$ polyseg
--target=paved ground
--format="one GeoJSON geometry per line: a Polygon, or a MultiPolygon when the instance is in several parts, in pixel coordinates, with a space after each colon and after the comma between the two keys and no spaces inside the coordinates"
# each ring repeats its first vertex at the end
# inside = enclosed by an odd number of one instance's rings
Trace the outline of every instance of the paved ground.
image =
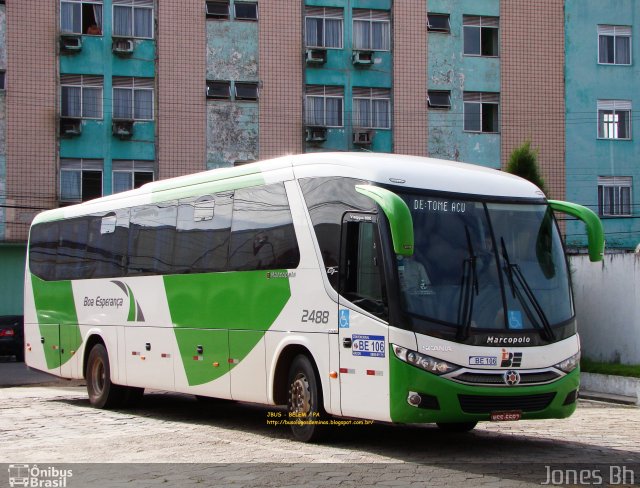
{"type": "MultiPolygon", "coordinates": [[[[573,476],[582,475],[582,481],[618,484],[617,480],[640,484],[640,408],[585,401],[580,401],[576,415],[564,420],[482,424],[470,434],[445,434],[432,426],[408,427],[377,424],[335,428],[331,440],[321,445],[300,444],[292,441],[286,428],[267,425],[268,407],[235,403],[204,404],[196,401],[191,396],[150,392],[137,409],[114,411],[95,410],[89,406],[85,389],[77,382],[58,382],[46,385],[0,388],[0,461],[63,469],[65,463],[141,463],[121,465],[74,465],[65,467],[74,471],[66,486],[200,486],[369,486],[375,483],[385,486],[535,486],[548,480],[572,484],[573,476]],[[151,464],[146,463],[199,463],[195,464],[151,464]]],[[[8,466],[0,464],[0,487],[4,484],[8,466]]],[[[0,385],[7,377],[7,364],[0,364],[0,385]]]]}

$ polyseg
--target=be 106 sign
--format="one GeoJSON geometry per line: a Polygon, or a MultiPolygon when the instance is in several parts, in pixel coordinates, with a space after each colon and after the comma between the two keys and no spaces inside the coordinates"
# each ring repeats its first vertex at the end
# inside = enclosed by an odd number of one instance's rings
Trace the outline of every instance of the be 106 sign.
{"type": "Polygon", "coordinates": [[[352,337],[352,355],[354,356],[385,357],[385,340],[384,336],[366,335],[353,334],[352,337]]]}

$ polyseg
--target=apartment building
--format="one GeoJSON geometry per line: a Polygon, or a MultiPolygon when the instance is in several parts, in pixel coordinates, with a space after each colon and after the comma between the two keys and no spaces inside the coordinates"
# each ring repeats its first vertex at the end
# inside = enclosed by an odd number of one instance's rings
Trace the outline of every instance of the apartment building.
{"type": "MultiPolygon", "coordinates": [[[[504,167],[512,150],[529,139],[538,151],[550,198],[567,198],[596,207],[604,215],[629,208],[633,215],[632,191],[623,188],[632,178],[638,150],[631,136],[634,68],[632,61],[633,26],[628,25],[639,7],[627,0],[623,9],[607,8],[601,1],[543,0],[534,3],[511,0],[291,0],[39,0],[37,10],[32,1],[0,0],[0,261],[0,314],[21,312],[21,274],[29,223],[37,212],[125,190],[155,180],[287,154],[318,151],[371,151],[425,155],[469,162],[493,168],[504,167]],[[574,122],[576,112],[594,114],[583,126],[574,122]],[[599,42],[615,58],[599,58],[599,42]],[[600,119],[605,132],[595,137],[600,119]],[[591,85],[590,78],[599,79],[600,88],[591,85]],[[586,133],[595,136],[584,145],[586,133]]],[[[615,242],[622,247],[640,239],[635,219],[607,220],[607,229],[629,237],[615,242]]],[[[569,237],[581,232],[568,223],[569,237]]]]}

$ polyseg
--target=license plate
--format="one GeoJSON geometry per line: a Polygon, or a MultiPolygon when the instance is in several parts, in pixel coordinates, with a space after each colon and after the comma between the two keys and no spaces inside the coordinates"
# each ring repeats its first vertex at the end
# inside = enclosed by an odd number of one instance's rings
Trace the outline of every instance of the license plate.
{"type": "Polygon", "coordinates": [[[500,411],[498,412],[491,412],[490,417],[490,421],[516,421],[521,419],[521,411],[500,411]]]}

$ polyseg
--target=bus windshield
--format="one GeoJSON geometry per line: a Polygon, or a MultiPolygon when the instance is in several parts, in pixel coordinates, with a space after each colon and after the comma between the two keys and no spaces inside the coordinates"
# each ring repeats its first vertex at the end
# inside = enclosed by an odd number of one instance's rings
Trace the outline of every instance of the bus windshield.
{"type": "Polygon", "coordinates": [[[396,256],[402,304],[406,312],[419,317],[457,327],[468,332],[473,329],[531,330],[538,329],[547,336],[553,337],[552,327],[572,318],[573,312],[567,268],[560,237],[550,209],[545,203],[491,203],[462,198],[444,198],[425,195],[399,193],[410,209],[413,218],[416,250],[411,258],[396,256]]]}

